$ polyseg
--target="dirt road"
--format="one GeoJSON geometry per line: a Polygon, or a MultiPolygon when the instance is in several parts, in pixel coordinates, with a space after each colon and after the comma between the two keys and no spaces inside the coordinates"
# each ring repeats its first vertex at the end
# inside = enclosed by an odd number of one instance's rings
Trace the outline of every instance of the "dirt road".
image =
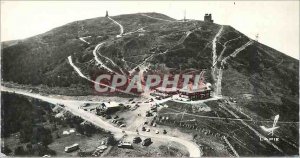
{"type": "Polygon", "coordinates": [[[107,17],[120,27],[120,34],[115,37],[121,37],[123,35],[124,31],[124,29],[122,25],[110,17],[107,17]]]}
{"type": "MultiPolygon", "coordinates": [[[[2,91],[19,94],[42,100],[53,104],[63,104],[65,109],[69,111],[75,115],[80,117],[85,120],[90,122],[99,127],[111,132],[117,137],[123,136],[122,129],[114,126],[111,124],[103,120],[99,117],[98,116],[79,108],[79,106],[85,103],[89,103],[93,101],[89,101],[67,100],[46,96],[41,96],[41,95],[18,89],[7,88],[1,86],[1,91],[2,91]]],[[[175,137],[164,135],[159,135],[151,133],[139,133],[139,135],[134,131],[126,131],[124,132],[128,135],[135,136],[142,136],[157,139],[176,142],[185,146],[190,154],[190,157],[200,157],[203,155],[199,147],[196,143],[190,141],[175,137]]]]}

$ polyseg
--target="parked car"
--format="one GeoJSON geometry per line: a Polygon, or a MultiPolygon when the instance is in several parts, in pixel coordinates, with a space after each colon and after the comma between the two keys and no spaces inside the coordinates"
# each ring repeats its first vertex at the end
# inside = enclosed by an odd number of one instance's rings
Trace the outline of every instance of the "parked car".
{"type": "Polygon", "coordinates": [[[57,104],[58,106],[65,107],[63,104],[57,104]]]}
{"type": "Polygon", "coordinates": [[[115,123],[116,120],[112,119],[114,120],[111,120],[111,123],[115,123]]]}
{"type": "Polygon", "coordinates": [[[71,152],[79,149],[79,144],[76,143],[70,146],[65,147],[65,152],[71,152]]]}
{"type": "Polygon", "coordinates": [[[157,129],[155,133],[158,134],[159,134],[159,131],[157,129]]]}
{"type": "Polygon", "coordinates": [[[146,131],[146,132],[150,132],[150,128],[149,127],[146,131]]]}
{"type": "Polygon", "coordinates": [[[146,131],[146,128],[144,127],[142,127],[142,131],[146,131]]]}
{"type": "Polygon", "coordinates": [[[83,107],[87,107],[91,105],[88,103],[86,103],[81,106],[83,107]]]}
{"type": "Polygon", "coordinates": [[[142,145],[145,146],[147,146],[151,144],[152,143],[151,138],[147,138],[143,141],[142,145]]]}
{"type": "Polygon", "coordinates": [[[120,127],[126,127],[126,125],[125,124],[121,124],[120,127]]]}
{"type": "Polygon", "coordinates": [[[164,128],[163,133],[163,134],[167,134],[167,132],[164,128]]]}
{"type": "Polygon", "coordinates": [[[111,119],[112,117],[110,115],[106,115],[105,119],[106,118],[107,119],[111,119]]]}
{"type": "Polygon", "coordinates": [[[120,117],[117,115],[113,117],[115,118],[113,119],[116,119],[120,117]]]}
{"type": "Polygon", "coordinates": [[[146,115],[146,117],[149,117],[153,115],[149,112],[147,112],[146,115]]]}
{"type": "Polygon", "coordinates": [[[133,143],[139,143],[143,140],[139,137],[136,137],[133,139],[133,143]]]}
{"type": "Polygon", "coordinates": [[[118,148],[125,148],[132,149],[133,148],[131,143],[129,142],[124,142],[120,141],[118,145],[118,148]]]}
{"type": "Polygon", "coordinates": [[[117,123],[119,126],[123,124],[123,122],[121,121],[117,121],[117,123]]]}

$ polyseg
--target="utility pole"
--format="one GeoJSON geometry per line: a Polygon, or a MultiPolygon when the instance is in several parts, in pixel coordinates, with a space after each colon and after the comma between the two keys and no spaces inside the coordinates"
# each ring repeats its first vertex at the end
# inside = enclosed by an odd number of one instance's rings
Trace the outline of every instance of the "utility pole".
{"type": "Polygon", "coordinates": [[[259,36],[258,32],[255,37],[256,37],[256,41],[258,41],[259,36]]]}
{"type": "Polygon", "coordinates": [[[186,21],[186,8],[184,11],[184,21],[186,21]]]}

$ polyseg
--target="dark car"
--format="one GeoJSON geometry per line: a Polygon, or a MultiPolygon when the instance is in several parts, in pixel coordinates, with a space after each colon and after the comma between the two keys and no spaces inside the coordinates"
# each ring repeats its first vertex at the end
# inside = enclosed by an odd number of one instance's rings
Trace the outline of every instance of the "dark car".
{"type": "Polygon", "coordinates": [[[112,117],[110,115],[106,115],[105,119],[106,118],[107,119],[111,119],[112,117]]]}
{"type": "Polygon", "coordinates": [[[120,121],[115,122],[118,124],[116,125],[120,125],[119,126],[123,124],[123,123],[124,122],[120,121]]]}
{"type": "Polygon", "coordinates": [[[146,128],[144,127],[142,127],[142,131],[146,131],[146,128]]]}
{"type": "Polygon", "coordinates": [[[144,146],[148,146],[152,143],[151,138],[147,138],[143,141],[142,145],[144,146]]]}
{"type": "Polygon", "coordinates": [[[152,113],[148,112],[147,114],[146,112],[146,117],[148,117],[152,116],[152,113]]]}
{"type": "Polygon", "coordinates": [[[163,134],[167,134],[167,131],[165,130],[163,130],[163,134]]]}
{"type": "Polygon", "coordinates": [[[133,143],[139,143],[143,140],[139,137],[136,137],[133,139],[133,143]]]}

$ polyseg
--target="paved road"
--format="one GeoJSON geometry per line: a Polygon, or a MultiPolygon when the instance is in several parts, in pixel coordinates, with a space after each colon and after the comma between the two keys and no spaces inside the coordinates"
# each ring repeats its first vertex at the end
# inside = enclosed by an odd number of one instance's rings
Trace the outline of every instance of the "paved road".
{"type": "MultiPolygon", "coordinates": [[[[99,127],[111,132],[118,137],[123,135],[122,131],[123,131],[121,128],[113,126],[113,125],[105,121],[104,121],[99,117],[98,116],[83,110],[79,108],[80,105],[91,102],[91,101],[66,100],[47,96],[42,96],[38,94],[28,92],[23,90],[7,88],[1,86],[1,91],[4,91],[23,95],[31,97],[45,101],[54,104],[62,104],[64,105],[66,110],[69,111],[75,115],[80,117],[85,120],[90,122],[99,127]]],[[[128,135],[135,136],[141,136],[153,138],[163,140],[176,142],[185,146],[190,154],[190,157],[200,157],[203,155],[199,147],[196,143],[186,140],[179,138],[166,135],[162,135],[150,133],[146,133],[140,132],[139,135],[134,131],[126,131],[124,132],[128,135]]]]}

